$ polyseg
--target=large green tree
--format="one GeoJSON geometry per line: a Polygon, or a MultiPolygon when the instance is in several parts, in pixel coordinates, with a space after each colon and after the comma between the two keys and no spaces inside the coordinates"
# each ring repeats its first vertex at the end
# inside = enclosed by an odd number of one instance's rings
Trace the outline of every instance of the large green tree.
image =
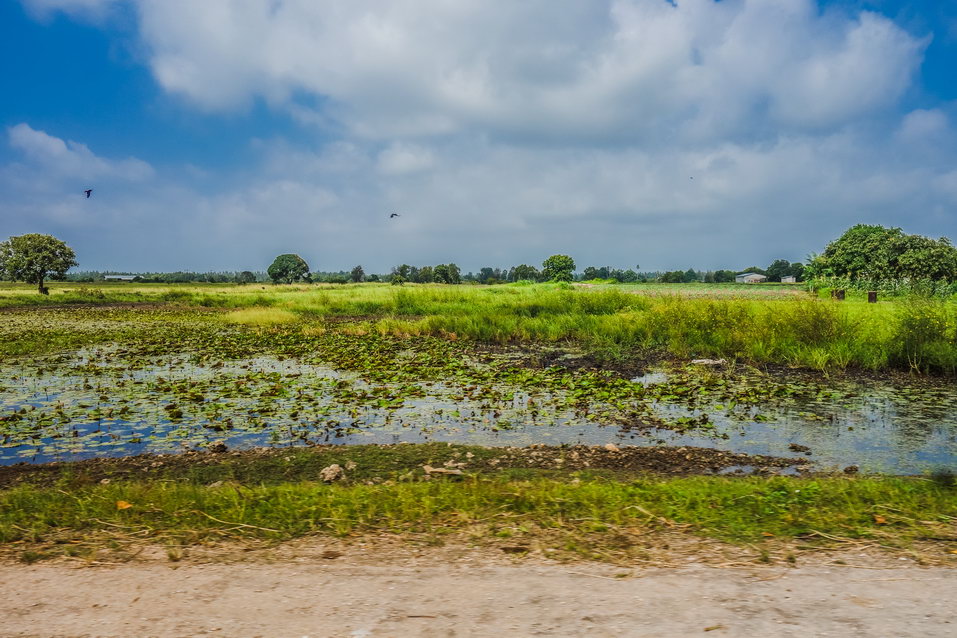
{"type": "Polygon", "coordinates": [[[771,282],[780,282],[782,278],[791,274],[791,265],[789,261],[781,259],[776,260],[766,269],[766,274],[771,282]]]}
{"type": "Polygon", "coordinates": [[[74,251],[62,241],[50,235],[36,234],[26,234],[19,236],[12,236],[6,241],[0,243],[0,272],[6,278],[13,281],[24,281],[38,286],[38,291],[42,294],[49,294],[44,284],[46,279],[62,279],[69,269],[77,265],[74,251]]]}
{"type": "Polygon", "coordinates": [[[355,283],[362,282],[365,278],[365,274],[363,269],[361,265],[357,265],[352,269],[351,274],[351,280],[355,283]]]}
{"type": "Polygon", "coordinates": [[[814,256],[805,269],[804,278],[835,276],[851,279],[884,280],[923,279],[952,281],[957,280],[957,250],[947,238],[934,239],[918,235],[907,235],[899,228],[888,228],[878,225],[859,224],[849,229],[839,238],[829,244],[821,255],[814,256]]]}
{"type": "Polygon", "coordinates": [[[575,263],[571,257],[563,254],[557,254],[549,257],[543,263],[542,275],[545,280],[554,281],[561,281],[565,282],[572,281],[575,268],[575,263]]]}
{"type": "Polygon", "coordinates": [[[294,254],[282,254],[277,257],[267,270],[267,273],[274,283],[293,283],[307,280],[307,276],[309,272],[309,267],[305,260],[298,255],[294,254]]]}

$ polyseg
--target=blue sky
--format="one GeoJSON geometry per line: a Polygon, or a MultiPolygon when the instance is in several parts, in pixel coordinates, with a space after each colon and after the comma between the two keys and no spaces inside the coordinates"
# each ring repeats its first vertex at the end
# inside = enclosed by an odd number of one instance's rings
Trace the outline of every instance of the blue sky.
{"type": "Polygon", "coordinates": [[[315,270],[364,265],[367,271],[384,271],[394,264],[457,261],[466,269],[540,262],[551,253],[567,252],[579,263],[653,269],[743,267],[779,258],[802,259],[855,222],[892,224],[920,234],[957,237],[957,3],[922,1],[690,0],[672,5],[662,0],[394,2],[388,4],[353,1],[25,0],[0,4],[0,53],[5,89],[0,105],[0,235],[47,231],[75,246],[82,268],[126,270],[262,269],[280,252],[300,252],[315,270]]]}

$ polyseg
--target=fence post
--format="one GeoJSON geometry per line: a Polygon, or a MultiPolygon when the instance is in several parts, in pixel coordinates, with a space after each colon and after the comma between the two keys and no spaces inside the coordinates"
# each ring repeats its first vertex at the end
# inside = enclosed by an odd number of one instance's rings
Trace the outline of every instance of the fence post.
{"type": "Polygon", "coordinates": [[[845,299],[845,295],[846,291],[843,289],[832,289],[831,294],[832,292],[832,298],[839,301],[843,301],[845,299]]]}
{"type": "Polygon", "coordinates": [[[877,291],[868,291],[868,303],[877,303],[877,295],[878,295],[877,291]]]}

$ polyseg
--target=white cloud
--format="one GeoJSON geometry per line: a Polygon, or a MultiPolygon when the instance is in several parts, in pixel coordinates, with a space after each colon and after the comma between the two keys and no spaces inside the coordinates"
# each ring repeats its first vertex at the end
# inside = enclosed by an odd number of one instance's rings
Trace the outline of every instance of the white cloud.
{"type": "MultiPolygon", "coordinates": [[[[560,141],[663,138],[711,138],[769,127],[799,130],[837,126],[892,105],[911,82],[927,41],[913,37],[882,16],[865,12],[853,17],[819,13],[814,0],[683,0],[676,7],[663,0],[600,0],[586,2],[460,0],[456,2],[409,0],[380,3],[340,0],[319,3],[308,0],[205,0],[137,1],[140,29],[154,74],[162,87],[210,110],[238,109],[257,96],[301,119],[338,118],[359,135],[377,137],[440,135],[478,130],[501,136],[541,136],[560,141]],[[326,101],[321,112],[307,110],[293,98],[308,94],[326,101]]],[[[46,6],[102,6],[93,0],[32,0],[46,6]]]]}
{"type": "Polygon", "coordinates": [[[433,156],[430,150],[419,146],[407,144],[392,144],[378,154],[378,168],[383,173],[391,175],[397,175],[418,172],[431,168],[433,164],[433,156]]]}
{"type": "Polygon", "coordinates": [[[43,131],[35,130],[24,122],[8,128],[8,137],[10,145],[21,152],[30,160],[40,165],[46,170],[58,175],[88,179],[107,177],[129,180],[142,180],[151,176],[153,171],[149,164],[134,158],[119,160],[109,160],[96,155],[84,144],[55,137],[43,131]]]}
{"type": "MultiPolygon", "coordinates": [[[[136,160],[98,158],[87,147],[20,125],[9,130],[10,141],[29,161],[0,170],[0,186],[53,180],[65,190],[77,177],[108,176],[129,182],[95,219],[43,189],[4,188],[25,194],[18,210],[61,210],[51,229],[79,214],[98,233],[89,250],[116,236],[102,259],[130,258],[128,268],[263,268],[277,252],[299,252],[316,268],[343,268],[361,262],[369,273],[395,264],[457,261],[467,268],[539,261],[553,252],[569,252],[580,263],[640,264],[649,268],[742,267],[776,258],[801,259],[856,222],[889,223],[934,236],[957,233],[957,222],[949,212],[957,197],[955,129],[943,111],[927,108],[899,114],[901,98],[913,86],[927,42],[874,13],[821,12],[815,0],[679,0],[596,0],[589,2],[458,0],[367,2],[356,0],[133,0],[146,59],[162,88],[215,115],[262,99],[314,135],[256,141],[260,160],[229,175],[202,165],[218,186],[205,191],[180,186],[136,160]]],[[[31,0],[33,5],[81,11],[85,0],[31,0]]],[[[110,5],[88,1],[94,11],[110,5]]]]}

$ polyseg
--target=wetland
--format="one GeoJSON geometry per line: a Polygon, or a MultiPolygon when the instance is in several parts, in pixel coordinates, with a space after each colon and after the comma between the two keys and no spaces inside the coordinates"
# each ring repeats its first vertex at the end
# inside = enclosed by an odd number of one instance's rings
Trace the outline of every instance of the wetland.
{"type": "MultiPolygon", "coordinates": [[[[242,286],[194,299],[182,292],[179,301],[15,308],[0,315],[0,464],[53,462],[202,450],[298,446],[443,442],[487,446],[671,446],[711,448],[727,452],[795,458],[821,472],[857,467],[862,472],[922,474],[953,466],[957,453],[957,393],[949,376],[827,367],[818,371],[751,360],[743,353],[699,349],[682,356],[666,348],[603,343],[598,339],[493,339],[469,338],[441,328],[430,334],[411,329],[434,320],[434,315],[379,314],[385,307],[423,310],[437,299],[447,305],[445,318],[461,316],[462,292],[378,288],[374,301],[349,299],[350,289],[291,291],[281,287],[269,297],[257,292],[245,308],[242,286]],[[701,354],[737,355],[732,358],[692,363],[701,354]]],[[[526,294],[509,300],[515,315],[554,322],[623,319],[635,311],[627,297],[585,289],[545,291],[534,314],[527,311],[536,298],[526,294]]],[[[769,303],[821,305],[816,321],[832,316],[828,301],[793,300],[793,293],[769,303]]],[[[499,301],[503,294],[493,290],[469,292],[499,301]]]]}
{"type": "Polygon", "coordinates": [[[862,542],[934,563],[951,562],[957,514],[953,475],[957,406],[953,384],[954,310],[948,303],[907,302],[868,308],[796,294],[677,298],[666,291],[567,287],[560,285],[474,287],[361,285],[353,286],[188,286],[159,288],[114,286],[98,292],[53,287],[43,304],[0,289],[0,536],[0,552],[28,562],[50,557],[131,559],[148,546],[163,546],[173,562],[198,545],[275,543],[315,534],[359,539],[384,534],[437,545],[445,538],[524,553],[538,546],[549,555],[618,561],[645,560],[656,545],[666,546],[685,533],[737,544],[756,561],[797,560],[794,552],[862,542]]]}

